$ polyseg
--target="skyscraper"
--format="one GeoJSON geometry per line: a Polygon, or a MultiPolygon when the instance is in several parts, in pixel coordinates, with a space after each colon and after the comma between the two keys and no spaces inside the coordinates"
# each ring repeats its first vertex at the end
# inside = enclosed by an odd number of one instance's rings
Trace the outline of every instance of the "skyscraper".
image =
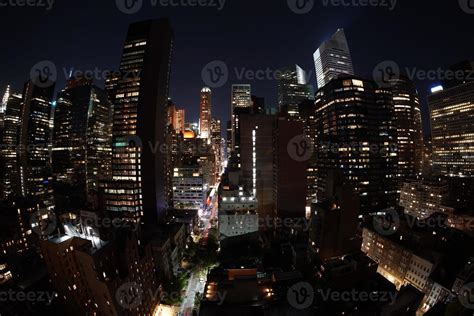
{"type": "Polygon", "coordinates": [[[211,130],[211,120],[212,116],[211,112],[212,102],[212,93],[210,88],[205,87],[201,89],[200,100],[200,137],[206,139],[210,138],[211,130]]]}
{"type": "Polygon", "coordinates": [[[399,190],[406,179],[419,177],[422,173],[423,151],[423,138],[421,112],[419,99],[417,91],[413,83],[408,78],[401,76],[402,77],[390,80],[393,96],[395,114],[396,118],[395,122],[397,129],[398,166],[399,190]]]}
{"type": "Polygon", "coordinates": [[[308,99],[314,99],[314,94],[313,87],[307,84],[307,79],[305,71],[300,66],[296,65],[291,67],[287,67],[280,70],[280,76],[278,80],[278,102],[279,108],[290,116],[298,116],[298,105],[308,99]]]}
{"type": "Polygon", "coordinates": [[[54,120],[53,147],[53,172],[58,183],[62,183],[80,199],[78,202],[86,200],[87,193],[98,188],[99,180],[107,179],[111,176],[112,140],[112,105],[108,100],[106,91],[94,86],[91,81],[84,81],[71,78],[68,82],[66,88],[59,93],[56,104],[54,120]]]}
{"type": "Polygon", "coordinates": [[[19,196],[21,195],[20,176],[19,153],[19,142],[20,138],[19,136],[21,124],[22,95],[12,93],[8,99],[5,114],[5,122],[1,142],[2,143],[1,154],[2,169],[3,173],[2,179],[4,192],[2,197],[5,198],[12,194],[19,196]]]}
{"type": "Polygon", "coordinates": [[[322,88],[325,85],[331,80],[341,75],[354,75],[353,66],[349,48],[344,31],[343,29],[338,29],[336,33],[328,40],[322,43],[313,55],[314,59],[318,89],[322,88]]]}
{"type": "Polygon", "coordinates": [[[389,206],[395,206],[397,193],[397,167],[396,132],[393,96],[390,90],[379,89],[373,81],[364,80],[353,77],[335,79],[320,89],[316,95],[316,118],[317,140],[316,152],[317,170],[318,202],[330,197],[326,191],[328,178],[328,174],[334,170],[341,170],[344,179],[361,198],[361,213],[372,213],[389,206]]]}
{"type": "Polygon", "coordinates": [[[23,196],[34,197],[42,200],[49,209],[54,209],[54,201],[52,183],[52,173],[50,159],[49,145],[51,140],[50,129],[50,119],[52,111],[52,98],[54,90],[54,84],[48,85],[48,87],[39,87],[32,79],[25,84],[23,96],[22,113],[19,144],[20,146],[20,179],[21,191],[23,196]]]}
{"type": "Polygon", "coordinates": [[[236,148],[236,135],[239,130],[239,122],[238,113],[240,111],[235,109],[243,109],[244,113],[249,113],[252,105],[251,94],[251,85],[247,84],[232,84],[231,99],[231,110],[232,132],[232,143],[231,148],[233,152],[236,148]]]}
{"type": "Polygon", "coordinates": [[[108,211],[115,212],[120,216],[136,218],[144,217],[145,223],[152,225],[165,216],[167,204],[166,184],[168,175],[166,169],[167,153],[163,153],[157,148],[166,143],[166,129],[169,79],[173,40],[173,33],[169,20],[165,19],[141,21],[130,25],[124,46],[120,69],[122,76],[117,85],[114,107],[113,148],[112,171],[113,181],[104,182],[103,187],[105,195],[105,206],[108,211]]]}
{"type": "Polygon", "coordinates": [[[454,176],[458,175],[465,176],[474,174],[474,82],[469,82],[440,91],[435,92],[428,96],[428,101],[430,109],[433,155],[432,153],[433,164],[433,168],[445,175],[450,175],[454,176]]]}

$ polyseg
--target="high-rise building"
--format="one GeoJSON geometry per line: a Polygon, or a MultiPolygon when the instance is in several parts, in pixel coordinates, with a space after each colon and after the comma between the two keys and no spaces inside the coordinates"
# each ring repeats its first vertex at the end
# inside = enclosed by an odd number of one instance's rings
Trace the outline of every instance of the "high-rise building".
{"type": "Polygon", "coordinates": [[[296,65],[291,67],[287,67],[280,70],[280,76],[278,80],[278,102],[279,108],[290,116],[297,117],[298,115],[298,108],[299,104],[308,99],[314,99],[314,94],[313,87],[307,83],[306,73],[300,66],[296,65]]]}
{"type": "Polygon", "coordinates": [[[255,114],[264,114],[265,112],[265,99],[266,98],[253,95],[252,94],[251,99],[252,103],[253,111],[255,114]]]}
{"type": "Polygon", "coordinates": [[[22,192],[20,182],[19,146],[21,122],[22,104],[22,95],[12,93],[8,99],[5,114],[5,121],[1,141],[2,145],[1,152],[1,157],[3,176],[2,174],[3,190],[3,198],[5,198],[12,194],[20,196],[22,192]]]}
{"type": "Polygon", "coordinates": [[[59,92],[56,104],[54,119],[53,148],[53,171],[56,181],[65,185],[72,192],[84,203],[88,192],[98,190],[99,180],[105,180],[111,177],[112,143],[112,120],[113,110],[112,105],[108,100],[106,91],[94,86],[91,81],[81,81],[74,85],[70,82],[78,80],[70,78],[66,88],[59,92]]]}
{"type": "Polygon", "coordinates": [[[322,43],[313,55],[314,59],[318,89],[320,89],[330,81],[335,78],[339,77],[341,75],[354,75],[352,60],[349,48],[344,31],[343,29],[338,29],[336,33],[328,40],[322,43]]]}
{"type": "Polygon", "coordinates": [[[172,49],[173,45],[173,33],[169,20],[165,19],[141,21],[130,25],[124,46],[120,69],[122,76],[117,85],[114,104],[113,147],[112,172],[113,180],[104,182],[103,186],[106,210],[113,212],[120,216],[129,216],[136,219],[142,217],[146,223],[151,225],[165,217],[167,204],[167,177],[166,164],[167,154],[155,149],[166,143],[166,129],[169,79],[172,49]]]}
{"type": "Polygon", "coordinates": [[[211,142],[212,148],[215,158],[216,167],[216,171],[217,171],[219,175],[222,171],[222,163],[223,159],[222,150],[222,139],[221,122],[219,119],[213,118],[211,121],[211,142]]]}
{"type": "Polygon", "coordinates": [[[421,176],[422,172],[423,154],[423,137],[421,111],[419,99],[417,91],[413,83],[408,78],[401,76],[402,77],[390,80],[391,88],[392,89],[397,131],[398,163],[398,167],[399,189],[406,179],[414,179],[421,176]]]}
{"type": "Polygon", "coordinates": [[[318,188],[317,199],[321,201],[328,197],[325,191],[328,173],[332,169],[339,169],[353,189],[361,197],[361,213],[371,213],[396,204],[397,190],[397,175],[396,129],[394,118],[393,96],[390,90],[379,89],[374,82],[353,77],[335,79],[320,89],[316,95],[316,112],[317,146],[315,146],[317,163],[317,184],[318,188]]]}
{"type": "Polygon", "coordinates": [[[205,87],[201,89],[200,100],[200,120],[199,124],[200,128],[200,137],[206,139],[210,138],[211,130],[211,122],[212,116],[211,112],[212,108],[212,92],[209,88],[205,87]]]}
{"type": "MultiPolygon", "coordinates": [[[[251,84],[232,84],[231,99],[231,110],[232,132],[232,143],[231,147],[232,151],[236,150],[237,135],[239,132],[239,119],[238,117],[241,110],[245,113],[250,113],[250,108],[252,107],[251,92],[251,84]]],[[[238,144],[237,147],[238,150],[238,144]]]]}
{"type": "Polygon", "coordinates": [[[184,133],[185,129],[185,111],[186,110],[177,108],[173,101],[169,100],[168,105],[168,125],[171,125],[176,134],[184,133]]]}
{"type": "Polygon", "coordinates": [[[203,171],[196,159],[192,159],[183,162],[174,168],[172,181],[173,185],[173,204],[175,209],[199,210],[203,208],[204,196],[204,178],[203,171]]]}
{"type": "Polygon", "coordinates": [[[10,88],[10,86],[7,86],[6,90],[2,98],[2,102],[0,104],[0,113],[5,113],[7,104],[9,98],[11,93],[10,88]]]}
{"type": "Polygon", "coordinates": [[[415,180],[404,182],[404,183],[401,189],[399,205],[404,208],[404,212],[409,215],[421,219],[425,219],[437,212],[441,211],[443,205],[446,205],[448,197],[448,184],[443,182],[435,181],[428,181],[415,180]]]}
{"type": "Polygon", "coordinates": [[[51,168],[49,147],[51,139],[50,121],[52,110],[52,99],[54,91],[54,84],[43,87],[36,85],[34,81],[30,80],[25,85],[23,96],[22,113],[19,144],[20,146],[19,154],[20,166],[20,183],[22,195],[26,197],[35,197],[42,200],[49,209],[54,209],[54,200],[52,182],[52,172],[51,168]]]}
{"type": "Polygon", "coordinates": [[[274,198],[276,213],[279,218],[301,218],[305,217],[306,198],[306,186],[307,174],[306,176],[307,161],[303,160],[295,160],[292,156],[292,151],[288,150],[288,146],[291,140],[298,136],[303,135],[304,131],[303,122],[291,118],[279,117],[276,121],[273,138],[274,150],[273,154],[274,168],[274,198]]]}
{"type": "Polygon", "coordinates": [[[469,82],[445,90],[437,89],[432,91],[437,91],[428,96],[428,101],[430,109],[431,123],[432,149],[433,169],[445,175],[458,176],[474,175],[474,82],[469,82]]]}
{"type": "Polygon", "coordinates": [[[260,218],[271,218],[275,217],[274,206],[274,185],[273,136],[275,121],[275,116],[262,114],[254,115],[241,115],[241,137],[240,160],[242,175],[242,182],[244,189],[257,199],[257,210],[260,218]]]}

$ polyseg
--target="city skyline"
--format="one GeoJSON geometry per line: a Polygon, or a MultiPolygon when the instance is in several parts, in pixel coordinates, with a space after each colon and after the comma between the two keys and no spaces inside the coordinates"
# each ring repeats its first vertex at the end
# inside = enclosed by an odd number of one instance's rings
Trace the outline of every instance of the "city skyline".
{"type": "MultiPolygon", "coordinates": [[[[414,2],[399,1],[393,11],[383,8],[356,8],[346,12],[344,8],[316,7],[306,14],[295,14],[284,0],[272,5],[276,17],[285,18],[289,23],[285,26],[271,23],[274,30],[254,28],[261,19],[257,16],[267,8],[265,3],[253,3],[247,6],[230,2],[220,11],[215,8],[170,7],[150,8],[146,6],[135,14],[123,14],[111,0],[111,4],[91,2],[92,12],[76,6],[75,17],[92,22],[83,26],[89,30],[87,37],[79,36],[79,28],[70,28],[66,31],[56,27],[67,15],[69,8],[58,2],[50,11],[39,8],[4,8],[5,12],[20,12],[34,26],[50,34],[47,42],[42,42],[28,34],[29,28],[21,27],[15,31],[26,41],[13,45],[16,37],[5,33],[4,40],[7,47],[16,47],[21,51],[28,52],[27,46],[29,42],[41,50],[42,54],[24,53],[21,61],[12,49],[0,52],[0,57],[14,67],[0,66],[0,70],[6,75],[0,79],[2,89],[10,84],[16,93],[23,86],[33,65],[43,60],[51,60],[58,66],[58,88],[66,81],[65,74],[72,69],[96,70],[115,70],[121,56],[117,53],[122,41],[121,36],[129,23],[159,16],[171,16],[176,29],[175,56],[171,76],[170,96],[178,106],[186,108],[190,121],[197,122],[199,115],[199,92],[206,84],[202,82],[201,71],[206,64],[215,60],[223,60],[228,65],[231,76],[224,86],[213,90],[215,115],[225,123],[230,115],[229,101],[231,84],[250,83],[258,94],[265,96],[269,105],[277,107],[277,80],[237,80],[236,76],[242,69],[259,70],[276,70],[286,65],[296,63],[314,74],[307,77],[316,89],[313,58],[313,52],[339,28],[345,28],[356,74],[368,79],[372,78],[372,71],[380,61],[395,60],[401,68],[409,67],[409,71],[446,69],[450,65],[467,58],[463,51],[469,43],[461,39],[469,37],[468,29],[470,18],[456,3],[444,4],[421,1],[414,2]],[[277,47],[281,46],[277,33],[293,34],[285,43],[299,48],[283,55],[277,47]],[[242,47],[235,46],[230,39],[251,30],[257,30],[248,40],[249,44],[242,47]],[[449,32],[453,35],[444,39],[444,46],[435,46],[437,34],[449,32]],[[456,22],[439,25],[434,17],[442,12],[447,20],[456,22]],[[215,22],[225,26],[220,33],[213,32],[215,22]],[[257,47],[261,52],[249,59],[252,50],[247,47],[257,47]],[[50,17],[48,26],[41,24],[41,16],[50,17]],[[335,17],[322,21],[316,19],[322,14],[335,17]],[[201,42],[206,42],[212,54],[199,46],[201,42]],[[190,53],[195,57],[191,64],[185,56],[190,53]],[[244,13],[247,17],[243,26],[239,19],[244,13]],[[427,15],[417,16],[416,11],[424,11],[427,15]],[[213,21],[204,22],[206,16],[212,16],[213,21]],[[427,27],[415,28],[416,23],[420,23],[427,27]],[[404,25],[397,24],[396,19],[404,20],[404,25]],[[92,49],[83,51],[84,44],[92,49]],[[198,29],[190,27],[197,23],[198,29]],[[300,28],[308,31],[297,32],[300,28]]],[[[414,80],[419,91],[423,114],[424,133],[429,134],[427,105],[426,98],[430,88],[442,80],[414,80]]],[[[0,24],[5,29],[8,24],[15,23],[9,14],[0,24]]],[[[103,87],[103,82],[96,82],[99,87],[103,87]]]]}

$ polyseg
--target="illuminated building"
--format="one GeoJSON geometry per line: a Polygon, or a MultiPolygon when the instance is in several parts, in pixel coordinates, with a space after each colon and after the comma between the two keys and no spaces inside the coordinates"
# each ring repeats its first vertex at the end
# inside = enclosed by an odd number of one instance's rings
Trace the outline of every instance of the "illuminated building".
{"type": "Polygon", "coordinates": [[[68,313],[72,315],[80,314],[97,315],[150,315],[155,307],[159,302],[159,295],[152,295],[159,292],[159,284],[155,271],[156,264],[149,244],[145,245],[139,238],[136,232],[121,230],[117,231],[114,239],[106,241],[82,231],[69,223],[64,226],[65,233],[40,242],[41,249],[49,275],[49,279],[68,313]]]}
{"type": "Polygon", "coordinates": [[[440,212],[442,205],[446,205],[448,194],[448,184],[443,182],[432,182],[419,180],[417,181],[409,181],[404,183],[401,189],[400,200],[399,204],[403,207],[405,213],[417,218],[426,219],[436,212],[440,212]]]}
{"type": "Polygon", "coordinates": [[[280,74],[278,81],[278,103],[280,110],[293,117],[297,117],[299,113],[298,108],[299,104],[308,99],[314,99],[314,94],[313,87],[307,83],[306,73],[300,66],[296,65],[292,67],[287,67],[279,70],[280,74]]]}
{"type": "Polygon", "coordinates": [[[238,138],[237,134],[239,133],[239,114],[241,109],[245,113],[250,113],[250,108],[252,107],[251,94],[251,85],[247,84],[232,84],[231,99],[231,111],[232,137],[231,150],[233,151],[238,150],[238,138]]]}
{"type": "Polygon", "coordinates": [[[185,129],[185,111],[186,110],[177,108],[174,103],[170,100],[169,99],[168,106],[168,125],[172,125],[173,129],[177,134],[182,133],[184,133],[185,129]]]}
{"type": "Polygon", "coordinates": [[[5,198],[12,194],[16,196],[21,196],[22,192],[20,179],[19,148],[21,120],[22,102],[22,95],[12,93],[8,99],[5,114],[5,123],[1,141],[2,145],[1,152],[1,160],[3,173],[2,178],[4,193],[2,198],[5,198]]]}
{"type": "Polygon", "coordinates": [[[421,112],[419,99],[417,91],[413,83],[407,77],[402,77],[390,80],[391,88],[393,93],[394,107],[396,120],[395,121],[397,129],[398,168],[399,189],[406,179],[415,179],[422,174],[423,152],[423,138],[421,112]]]}
{"type": "Polygon", "coordinates": [[[192,160],[183,162],[174,168],[172,181],[173,189],[173,205],[175,209],[199,210],[203,208],[205,190],[204,189],[204,178],[202,169],[196,158],[192,160]]]}
{"type": "Polygon", "coordinates": [[[206,139],[210,138],[211,132],[211,122],[212,116],[211,112],[212,108],[212,93],[210,88],[205,87],[201,89],[200,100],[200,120],[199,124],[200,130],[200,137],[206,139]]]}
{"type": "Polygon", "coordinates": [[[320,89],[334,78],[346,75],[354,75],[354,72],[349,47],[343,29],[338,29],[336,33],[328,40],[322,43],[313,55],[315,64],[317,84],[318,88],[320,89]]]}
{"type": "Polygon", "coordinates": [[[428,96],[428,101],[430,109],[431,123],[432,147],[432,157],[434,170],[444,175],[455,176],[468,176],[474,174],[474,125],[473,121],[474,111],[474,83],[473,81],[444,90],[433,90],[438,91],[428,96]]]}
{"type": "Polygon", "coordinates": [[[114,104],[112,162],[112,181],[106,181],[101,184],[104,194],[105,210],[136,219],[143,217],[145,224],[153,225],[165,216],[167,204],[167,175],[166,166],[167,154],[155,149],[166,143],[166,130],[169,78],[170,66],[173,41],[173,33],[168,19],[160,19],[139,22],[130,25],[124,46],[120,69],[122,76],[117,85],[114,104]]]}
{"type": "Polygon", "coordinates": [[[86,194],[93,190],[97,192],[99,181],[111,178],[112,120],[113,110],[105,91],[93,85],[91,81],[82,81],[72,86],[70,82],[76,80],[71,78],[68,82],[67,87],[58,94],[54,118],[53,149],[53,171],[56,181],[63,184],[80,197],[80,201],[86,201],[86,194]]]}
{"type": "Polygon", "coordinates": [[[50,162],[50,158],[49,145],[51,140],[50,125],[50,120],[52,109],[52,98],[54,91],[54,83],[45,88],[37,86],[31,79],[25,85],[23,96],[22,113],[19,144],[20,144],[20,183],[22,195],[26,197],[34,197],[43,200],[49,209],[54,208],[54,201],[52,183],[52,172],[50,162]]]}
{"type": "Polygon", "coordinates": [[[241,115],[241,132],[240,165],[242,172],[242,182],[244,189],[257,199],[257,211],[260,218],[271,218],[275,217],[274,206],[274,185],[273,136],[274,126],[276,118],[274,116],[262,114],[252,115],[241,115]]]}
{"type": "Polygon", "coordinates": [[[315,105],[317,109],[315,113],[317,134],[316,156],[317,166],[317,184],[318,188],[317,199],[321,201],[328,197],[325,191],[328,172],[333,169],[340,170],[352,188],[361,197],[361,213],[371,213],[389,206],[395,206],[397,197],[397,176],[396,128],[394,124],[394,118],[393,96],[389,90],[379,89],[373,81],[348,77],[333,80],[317,92],[315,105]]]}
{"type": "Polygon", "coordinates": [[[222,165],[223,161],[222,147],[221,122],[219,119],[213,118],[211,121],[211,142],[212,148],[215,158],[216,168],[217,172],[219,175],[222,173],[223,169],[222,165]]]}
{"type": "MultiPolygon", "coordinates": [[[[8,100],[10,96],[10,86],[7,86],[5,93],[1,101],[0,106],[0,135],[1,135],[4,125],[5,113],[8,100]]],[[[1,190],[1,185],[0,188],[1,190]]]]}

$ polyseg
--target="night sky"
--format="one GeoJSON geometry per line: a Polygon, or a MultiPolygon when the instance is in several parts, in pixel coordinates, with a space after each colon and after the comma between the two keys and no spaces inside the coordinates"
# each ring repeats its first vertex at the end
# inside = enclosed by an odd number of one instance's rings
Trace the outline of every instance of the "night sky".
{"type": "MultiPolygon", "coordinates": [[[[170,96],[178,106],[186,108],[187,121],[197,121],[199,108],[199,91],[204,85],[201,75],[203,66],[214,60],[224,60],[230,71],[229,80],[224,87],[213,89],[213,114],[224,121],[228,120],[230,104],[230,84],[239,82],[234,73],[234,69],[264,70],[268,68],[275,70],[283,66],[297,63],[311,73],[311,83],[315,85],[314,69],[312,55],[321,42],[326,39],[340,27],[345,29],[351,51],[356,74],[370,78],[375,65],[386,60],[394,60],[403,68],[407,67],[425,70],[435,70],[439,67],[443,68],[462,60],[472,60],[474,44],[473,36],[474,24],[474,14],[468,14],[462,10],[457,0],[444,1],[426,0],[399,0],[394,10],[390,11],[386,8],[324,7],[322,0],[315,0],[314,8],[308,14],[296,14],[290,10],[286,0],[227,0],[223,10],[219,11],[216,7],[152,7],[149,0],[144,0],[144,8],[131,16],[118,10],[115,0],[57,0],[50,12],[42,8],[0,7],[0,27],[2,47],[0,51],[0,90],[10,83],[16,91],[21,91],[24,82],[28,79],[31,67],[42,60],[51,60],[56,64],[58,71],[57,91],[64,86],[65,75],[70,69],[105,70],[118,68],[124,39],[130,22],[161,17],[169,17],[175,31],[175,43],[171,77],[170,96]]],[[[277,93],[275,80],[244,80],[240,83],[250,83],[254,94],[265,97],[267,105],[276,107],[277,93]]],[[[426,133],[428,129],[426,99],[429,88],[435,85],[437,81],[417,80],[416,84],[422,98],[426,133]]],[[[103,81],[96,81],[96,85],[103,86],[103,81]]]]}

